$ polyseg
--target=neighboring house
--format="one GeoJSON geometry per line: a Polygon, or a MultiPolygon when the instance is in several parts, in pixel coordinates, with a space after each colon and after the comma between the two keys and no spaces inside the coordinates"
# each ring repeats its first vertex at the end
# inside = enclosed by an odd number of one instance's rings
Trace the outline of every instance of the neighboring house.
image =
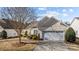
{"type": "Polygon", "coordinates": [[[76,37],[79,37],[79,17],[75,17],[71,23],[70,28],[71,26],[74,30],[76,34],[76,37]]]}
{"type": "Polygon", "coordinates": [[[5,23],[7,22],[1,19],[0,20],[0,31],[1,33],[4,29],[7,33],[8,38],[9,37],[13,37],[17,36],[17,32],[13,29],[15,28],[11,28],[13,27],[9,25],[11,24],[5,23]]]}
{"type": "Polygon", "coordinates": [[[29,36],[34,34],[35,30],[34,32],[34,29],[38,29],[38,21],[32,21],[27,27],[26,29],[27,33],[29,36]]]}
{"type": "Polygon", "coordinates": [[[59,21],[55,18],[54,17],[48,18],[50,17],[45,16],[41,21],[37,22],[36,21],[34,22],[26,28],[28,33],[31,34],[36,34],[36,35],[40,34],[40,38],[43,38],[45,40],[63,40],[64,34],[64,32],[67,27],[66,25],[59,21]],[[29,29],[30,29],[30,30],[29,31],[29,29]]]}

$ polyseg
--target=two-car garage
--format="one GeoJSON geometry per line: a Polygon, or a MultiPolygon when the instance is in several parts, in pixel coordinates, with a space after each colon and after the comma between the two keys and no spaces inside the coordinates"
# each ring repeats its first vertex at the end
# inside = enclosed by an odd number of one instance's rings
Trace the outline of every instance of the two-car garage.
{"type": "Polygon", "coordinates": [[[62,24],[64,23],[58,22],[57,23],[53,25],[50,27],[49,27],[43,31],[43,36],[44,40],[48,40],[57,41],[61,41],[59,42],[64,41],[64,35],[66,27],[66,25],[62,24]]]}
{"type": "Polygon", "coordinates": [[[62,31],[47,31],[43,32],[43,34],[44,40],[48,40],[57,41],[64,41],[64,32],[62,31]]]}

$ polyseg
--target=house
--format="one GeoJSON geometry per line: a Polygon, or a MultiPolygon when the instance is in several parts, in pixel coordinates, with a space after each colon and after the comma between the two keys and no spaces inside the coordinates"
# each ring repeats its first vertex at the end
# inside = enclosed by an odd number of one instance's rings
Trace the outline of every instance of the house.
{"type": "Polygon", "coordinates": [[[67,27],[67,26],[60,22],[58,22],[54,24],[43,31],[44,39],[55,40],[56,41],[60,40],[60,41],[64,40],[64,32],[67,27]]]}
{"type": "Polygon", "coordinates": [[[35,28],[36,27],[37,29],[37,23],[39,22],[35,21],[32,21],[26,28],[28,36],[29,35],[33,34],[31,33],[31,29],[35,28]]]}
{"type": "Polygon", "coordinates": [[[75,17],[71,23],[70,28],[71,26],[74,30],[76,34],[76,37],[79,37],[79,17],[75,17]]]}
{"type": "Polygon", "coordinates": [[[34,34],[38,35],[39,33],[41,39],[42,38],[45,40],[55,40],[55,41],[59,40],[63,40],[64,34],[64,32],[67,26],[61,22],[57,20],[57,19],[53,17],[50,18],[46,16],[43,18],[41,18],[43,19],[38,22],[34,22],[33,20],[33,23],[26,28],[28,33],[33,34],[34,34]],[[29,31],[29,29],[30,29],[30,30],[29,31]]]}
{"type": "Polygon", "coordinates": [[[13,37],[17,36],[17,33],[11,25],[10,27],[10,24],[5,21],[6,20],[0,19],[0,31],[1,33],[4,29],[7,33],[8,38],[9,37],[13,37]]]}

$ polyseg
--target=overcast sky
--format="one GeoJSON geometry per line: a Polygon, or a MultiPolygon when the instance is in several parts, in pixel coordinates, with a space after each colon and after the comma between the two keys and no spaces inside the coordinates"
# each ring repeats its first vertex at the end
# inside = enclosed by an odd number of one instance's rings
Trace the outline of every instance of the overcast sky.
{"type": "Polygon", "coordinates": [[[71,22],[75,16],[76,17],[79,16],[79,8],[77,7],[46,7],[48,8],[44,7],[38,7],[40,8],[36,7],[36,11],[35,11],[38,17],[39,16],[40,17],[45,16],[49,16],[49,17],[53,16],[59,19],[59,20],[71,22]]]}

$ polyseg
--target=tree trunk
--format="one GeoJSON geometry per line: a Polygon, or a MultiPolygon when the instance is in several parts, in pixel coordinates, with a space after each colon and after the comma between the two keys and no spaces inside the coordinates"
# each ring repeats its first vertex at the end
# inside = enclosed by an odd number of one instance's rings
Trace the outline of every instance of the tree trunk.
{"type": "Polygon", "coordinates": [[[21,35],[19,35],[19,42],[21,45],[21,35]]]}
{"type": "Polygon", "coordinates": [[[19,42],[21,45],[21,29],[17,30],[19,31],[19,42]]]}

